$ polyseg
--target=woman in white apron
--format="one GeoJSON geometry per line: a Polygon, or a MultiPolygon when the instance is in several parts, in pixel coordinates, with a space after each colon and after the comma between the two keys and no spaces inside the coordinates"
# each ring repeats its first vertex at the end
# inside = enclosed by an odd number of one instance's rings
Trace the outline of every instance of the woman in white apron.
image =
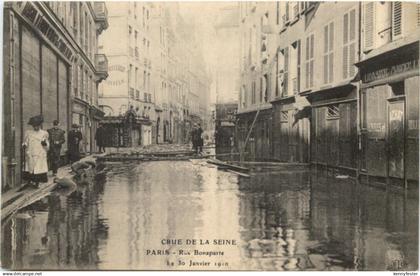
{"type": "Polygon", "coordinates": [[[43,117],[41,115],[30,118],[28,124],[32,126],[34,130],[29,130],[25,132],[25,136],[23,145],[25,152],[25,161],[24,168],[23,179],[28,181],[33,184],[38,188],[40,183],[48,182],[48,178],[47,175],[48,171],[47,154],[49,147],[49,137],[48,132],[41,129],[41,126],[43,122],[43,117]]]}

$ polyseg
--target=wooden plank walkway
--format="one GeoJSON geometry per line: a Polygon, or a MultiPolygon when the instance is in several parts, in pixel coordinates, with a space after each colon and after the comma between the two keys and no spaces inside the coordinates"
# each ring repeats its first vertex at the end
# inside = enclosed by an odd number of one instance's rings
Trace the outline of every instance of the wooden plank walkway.
{"type": "MultiPolygon", "coordinates": [[[[21,187],[14,188],[8,191],[1,195],[1,220],[2,222],[19,210],[49,195],[51,191],[55,189],[57,185],[54,181],[54,177],[50,176],[47,183],[41,184],[38,189],[30,187],[27,187],[21,190],[20,191],[21,187]]],[[[81,182],[86,181],[85,177],[92,178],[95,173],[93,169],[89,169],[86,173],[86,175],[76,179],[73,177],[75,177],[71,172],[71,167],[69,165],[59,168],[56,178],[67,178],[72,179],[76,182],[81,182]]],[[[80,160],[81,162],[88,161],[95,161],[95,156],[88,156],[80,160]]]]}

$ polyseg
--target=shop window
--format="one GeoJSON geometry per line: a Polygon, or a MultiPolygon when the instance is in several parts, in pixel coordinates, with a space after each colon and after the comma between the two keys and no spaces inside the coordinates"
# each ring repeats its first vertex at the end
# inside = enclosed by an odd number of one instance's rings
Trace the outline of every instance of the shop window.
{"type": "Polygon", "coordinates": [[[332,120],[339,119],[340,117],[340,110],[339,105],[331,105],[327,107],[327,111],[326,118],[328,120],[332,120]]]}

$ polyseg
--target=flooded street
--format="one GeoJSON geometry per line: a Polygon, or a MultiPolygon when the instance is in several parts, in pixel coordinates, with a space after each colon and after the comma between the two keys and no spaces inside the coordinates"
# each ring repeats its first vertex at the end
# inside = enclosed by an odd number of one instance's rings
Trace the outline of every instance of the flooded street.
{"type": "Polygon", "coordinates": [[[109,164],[110,171],[96,182],[82,186],[72,193],[55,193],[19,212],[2,227],[2,266],[11,269],[78,269],[82,270],[141,269],[152,269],[182,270],[186,269],[223,270],[416,270],[418,266],[418,200],[375,188],[357,184],[349,179],[327,178],[324,174],[305,171],[251,175],[250,179],[220,170],[209,164],[197,162],[134,162],[109,164]]]}

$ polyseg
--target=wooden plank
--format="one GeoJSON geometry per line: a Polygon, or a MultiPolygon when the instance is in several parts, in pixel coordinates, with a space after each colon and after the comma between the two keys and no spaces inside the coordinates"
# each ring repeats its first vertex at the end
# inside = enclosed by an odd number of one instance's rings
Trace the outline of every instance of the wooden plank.
{"type": "Polygon", "coordinates": [[[248,168],[239,166],[226,163],[216,159],[208,159],[207,162],[208,163],[216,165],[221,166],[232,169],[233,170],[248,172],[250,169],[248,168]]]}
{"type": "Polygon", "coordinates": [[[251,175],[247,174],[236,171],[229,169],[226,170],[228,171],[235,174],[240,175],[240,176],[249,178],[250,176],[251,175]]]}

